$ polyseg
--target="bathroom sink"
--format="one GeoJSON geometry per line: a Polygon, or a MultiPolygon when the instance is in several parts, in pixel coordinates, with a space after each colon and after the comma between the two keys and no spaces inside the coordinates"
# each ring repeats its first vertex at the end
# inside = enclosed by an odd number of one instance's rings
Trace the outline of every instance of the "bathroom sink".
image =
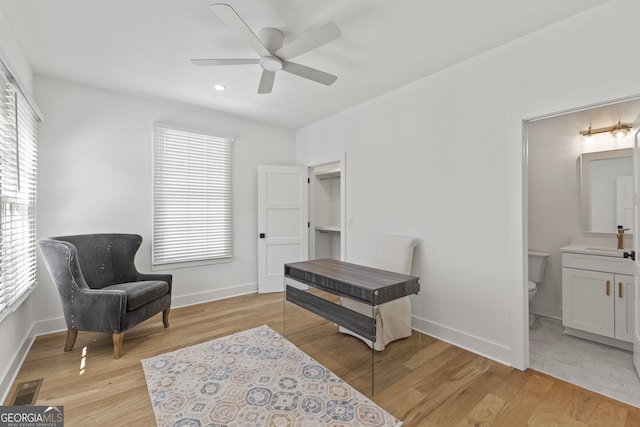
{"type": "Polygon", "coordinates": [[[618,249],[614,247],[608,246],[594,246],[575,244],[574,244],[561,248],[562,252],[587,254],[621,258],[623,257],[625,252],[633,251],[630,249],[618,249]]]}
{"type": "Polygon", "coordinates": [[[623,250],[614,248],[604,247],[588,247],[584,249],[588,251],[603,252],[608,252],[617,253],[623,251],[625,250],[623,250]]]}
{"type": "Polygon", "coordinates": [[[588,247],[584,247],[584,253],[588,253],[596,255],[616,257],[623,257],[624,252],[631,249],[619,249],[612,247],[586,246],[588,247]]]}

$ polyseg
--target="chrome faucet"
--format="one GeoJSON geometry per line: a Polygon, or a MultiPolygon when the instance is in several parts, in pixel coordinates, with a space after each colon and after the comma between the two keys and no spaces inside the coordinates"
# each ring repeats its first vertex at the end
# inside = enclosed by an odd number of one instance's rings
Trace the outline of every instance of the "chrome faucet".
{"type": "Polygon", "coordinates": [[[623,226],[622,225],[618,225],[617,230],[618,228],[617,235],[617,249],[624,249],[624,232],[630,230],[627,228],[623,228],[623,226]]]}

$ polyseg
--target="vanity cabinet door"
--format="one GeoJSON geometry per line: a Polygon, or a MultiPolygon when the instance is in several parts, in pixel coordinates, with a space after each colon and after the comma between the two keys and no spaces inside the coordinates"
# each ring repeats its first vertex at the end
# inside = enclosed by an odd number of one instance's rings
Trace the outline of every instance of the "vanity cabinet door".
{"type": "Polygon", "coordinates": [[[629,275],[615,274],[615,338],[621,340],[629,342],[633,342],[634,314],[633,308],[635,293],[634,276],[629,275]]]}
{"type": "Polygon", "coordinates": [[[614,278],[614,274],[594,271],[569,268],[563,268],[562,290],[563,300],[563,326],[614,338],[615,334],[614,296],[616,292],[614,278]]]}

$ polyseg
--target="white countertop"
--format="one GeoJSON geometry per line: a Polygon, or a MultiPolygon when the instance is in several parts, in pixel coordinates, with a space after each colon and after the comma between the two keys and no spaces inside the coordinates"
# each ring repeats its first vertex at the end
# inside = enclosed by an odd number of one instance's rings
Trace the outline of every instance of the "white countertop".
{"type": "Polygon", "coordinates": [[[588,245],[572,244],[561,248],[561,252],[576,253],[587,254],[604,256],[617,257],[623,258],[624,252],[628,252],[632,250],[631,248],[622,249],[618,249],[614,247],[609,247],[593,245],[588,245]]]}

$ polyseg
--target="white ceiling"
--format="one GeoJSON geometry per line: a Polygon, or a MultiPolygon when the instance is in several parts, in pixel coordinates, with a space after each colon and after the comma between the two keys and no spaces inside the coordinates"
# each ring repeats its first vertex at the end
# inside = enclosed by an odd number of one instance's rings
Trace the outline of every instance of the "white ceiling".
{"type": "Polygon", "coordinates": [[[293,129],[299,128],[428,75],[582,11],[603,3],[608,0],[297,0],[226,0],[255,32],[264,27],[276,27],[284,32],[285,42],[330,20],[336,22],[343,34],[341,38],[295,58],[296,62],[337,75],[337,82],[327,87],[284,72],[278,72],[272,94],[256,94],[261,72],[260,65],[197,67],[188,62],[192,58],[258,58],[249,46],[226,26],[208,7],[217,0],[0,0],[3,9],[35,73],[128,93],[157,97],[196,106],[233,113],[293,129]],[[225,92],[216,92],[212,86],[219,83],[228,87],[225,92]]]}

